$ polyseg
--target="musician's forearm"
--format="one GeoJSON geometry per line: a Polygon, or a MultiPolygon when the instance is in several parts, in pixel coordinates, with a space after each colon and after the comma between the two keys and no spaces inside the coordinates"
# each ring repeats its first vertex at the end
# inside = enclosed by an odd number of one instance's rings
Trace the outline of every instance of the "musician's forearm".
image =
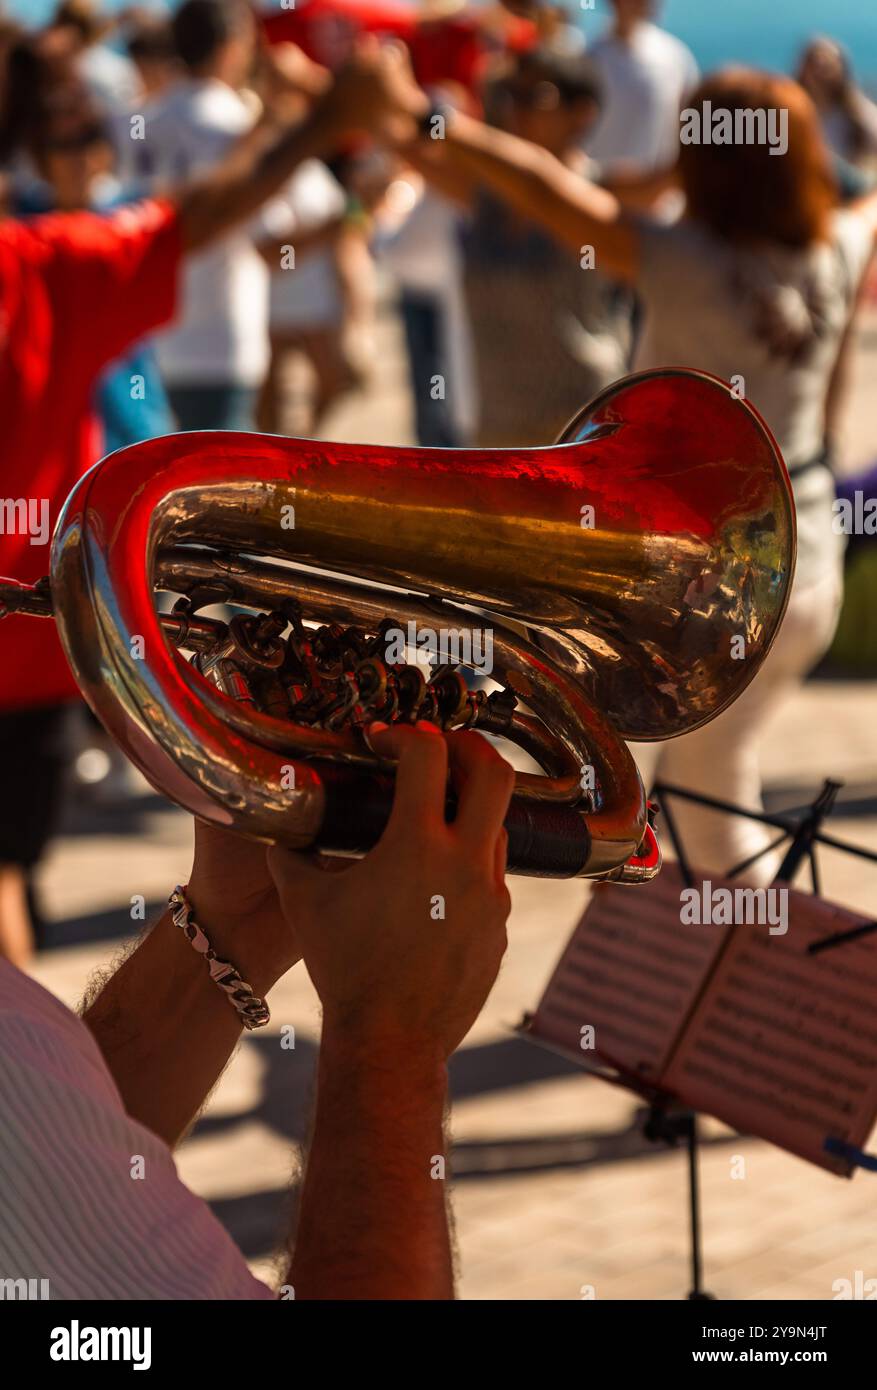
{"type": "Polygon", "coordinates": [[[297,1299],[452,1299],[453,1271],[446,1216],[445,1145],[443,1127],[447,1082],[445,1066],[433,1059],[421,1060],[403,1045],[339,1037],[325,1032],[321,1050],[316,1119],[302,1194],[294,1254],[288,1278],[297,1299]]]}
{"type": "MultiPolygon", "coordinates": [[[[241,1036],[239,1017],[224,993],[210,977],[203,957],[196,953],[166,912],[92,999],[83,1014],[117,1086],[127,1113],[173,1146],[185,1134],[222,1074],[241,1036]]],[[[212,931],[211,940],[220,957],[229,958],[260,998],[282,973],[248,946],[248,933],[212,931]]]]}

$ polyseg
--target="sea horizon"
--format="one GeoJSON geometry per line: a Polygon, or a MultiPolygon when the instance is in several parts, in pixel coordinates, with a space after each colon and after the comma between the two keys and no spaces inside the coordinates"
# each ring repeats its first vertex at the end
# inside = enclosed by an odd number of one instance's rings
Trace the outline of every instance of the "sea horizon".
{"type": "MultiPolygon", "coordinates": [[[[704,0],[664,0],[660,23],[690,46],[702,71],[730,62],[744,62],[785,72],[792,71],[802,47],[815,33],[827,33],[841,42],[851,54],[857,78],[871,87],[877,86],[877,8],[867,0],[834,0],[828,14],[823,0],[780,0],[780,4],[768,10],[762,0],[734,0],[733,5],[704,4],[704,0]]],[[[570,19],[592,40],[606,27],[607,15],[606,0],[567,0],[570,19]]],[[[44,23],[56,7],[55,0],[6,0],[5,7],[0,0],[0,11],[33,25],[44,23]]],[[[103,8],[108,12],[125,8],[130,0],[107,0],[103,8]]],[[[144,7],[159,10],[175,7],[158,0],[144,7]]],[[[280,9],[280,0],[268,0],[263,9],[280,9]]]]}

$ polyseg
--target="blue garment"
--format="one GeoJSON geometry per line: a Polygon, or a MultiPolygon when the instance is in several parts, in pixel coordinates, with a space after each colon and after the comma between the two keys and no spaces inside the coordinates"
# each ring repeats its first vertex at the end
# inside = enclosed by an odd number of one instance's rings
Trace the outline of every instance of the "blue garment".
{"type": "Polygon", "coordinates": [[[96,389],[96,403],[104,434],[104,449],[106,454],[131,444],[175,432],[176,427],[168,398],[161,379],[154,351],[148,343],[142,343],[105,369],[96,389]]]}
{"type": "Polygon", "coordinates": [[[440,297],[402,287],[400,294],[400,306],[408,351],[412,388],[414,400],[417,443],[426,447],[461,448],[465,442],[454,421],[446,399],[434,399],[432,385],[439,375],[446,376],[447,368],[443,356],[444,325],[443,320],[444,308],[440,297]]]}

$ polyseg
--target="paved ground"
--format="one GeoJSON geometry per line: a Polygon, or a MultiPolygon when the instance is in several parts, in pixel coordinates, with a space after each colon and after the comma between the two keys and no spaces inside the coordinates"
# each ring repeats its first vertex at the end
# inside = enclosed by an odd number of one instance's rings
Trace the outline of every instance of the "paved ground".
{"type": "MultiPolygon", "coordinates": [[[[516,1038],[511,1031],[524,1009],[534,1004],[585,898],[583,886],[516,880],[508,960],[488,1005],[453,1064],[454,1201],[465,1299],[679,1298],[689,1290],[684,1155],[657,1149],[642,1138],[632,1098],[516,1038]]],[[[762,1143],[743,1139],[707,1121],[702,1166],[706,1286],[722,1299],[831,1298],[834,1280],[877,1277],[877,1216],[873,1177],[837,1180],[762,1143]],[[745,1159],[745,1178],[734,1178],[739,1155],[745,1159]]],[[[271,1029],[243,1043],[201,1123],[179,1152],[183,1178],[210,1201],[258,1270],[268,1272],[283,1224],[296,1148],[306,1130],[319,1012],[303,972],[297,971],[274,991],[271,1029]],[[278,1037],[284,1022],[296,1026],[296,1051],[281,1050],[278,1037]]],[[[125,811],[78,810],[54,848],[43,872],[43,889],[56,940],[65,944],[42,955],[35,973],[63,998],[75,1004],[91,971],[109,956],[125,926],[133,892],[156,904],[189,868],[189,831],[186,818],[144,791],[125,811]]],[[[809,683],[764,742],[769,803],[776,808],[803,805],[829,774],[847,780],[835,833],[877,849],[877,728],[868,684],[809,683]]],[[[381,330],[377,390],[368,402],[352,400],[327,426],[329,437],[409,442],[410,424],[394,323],[381,330]]],[[[845,460],[850,467],[869,459],[877,444],[877,410],[872,397],[877,331],[872,324],[860,337],[845,460]]],[[[864,912],[874,908],[877,869],[826,857],[823,864],[826,893],[864,912]]]]}

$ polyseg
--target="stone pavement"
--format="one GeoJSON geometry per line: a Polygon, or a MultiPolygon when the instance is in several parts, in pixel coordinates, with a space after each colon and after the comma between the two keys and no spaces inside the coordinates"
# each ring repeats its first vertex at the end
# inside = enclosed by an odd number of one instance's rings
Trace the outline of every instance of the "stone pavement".
{"type": "MultiPolygon", "coordinates": [[[[455,1211],[464,1299],[680,1298],[689,1289],[685,1156],[652,1146],[639,1134],[636,1100],[514,1036],[512,1028],[537,998],[587,895],[584,885],[515,879],[508,957],[490,1001],[452,1065],[455,1211]]],[[[838,1180],[761,1142],[737,1137],[713,1121],[704,1121],[701,1164],[706,1286],[722,1299],[831,1299],[834,1280],[877,1277],[877,1208],[872,1177],[838,1180]]],[[[212,1203],[258,1272],[270,1274],[283,1229],[298,1146],[307,1132],[312,1072],[320,1022],[315,997],[301,968],[275,989],[270,1029],[243,1042],[196,1130],[178,1152],[182,1178],[212,1203]],[[281,1025],[295,1026],[296,1050],[280,1048],[281,1025]]],[[[75,1005],[92,970],[110,956],[126,927],[131,894],[141,893],[155,906],[190,867],[190,829],[185,817],[143,789],[125,809],[73,811],[41,874],[43,893],[56,940],[68,943],[41,956],[35,974],[65,1000],[75,1005]]],[[[801,806],[829,775],[846,779],[841,807],[831,826],[838,836],[877,849],[877,723],[868,683],[810,682],[765,738],[764,759],[771,808],[801,806]]],[[[330,437],[407,442],[410,419],[394,321],[382,323],[379,387],[367,401],[353,400],[339,410],[324,432],[330,437]]],[[[876,412],[868,395],[875,350],[872,326],[861,333],[846,458],[849,466],[868,460],[876,412]]],[[[824,892],[861,911],[874,910],[877,867],[824,855],[824,892]]]]}

